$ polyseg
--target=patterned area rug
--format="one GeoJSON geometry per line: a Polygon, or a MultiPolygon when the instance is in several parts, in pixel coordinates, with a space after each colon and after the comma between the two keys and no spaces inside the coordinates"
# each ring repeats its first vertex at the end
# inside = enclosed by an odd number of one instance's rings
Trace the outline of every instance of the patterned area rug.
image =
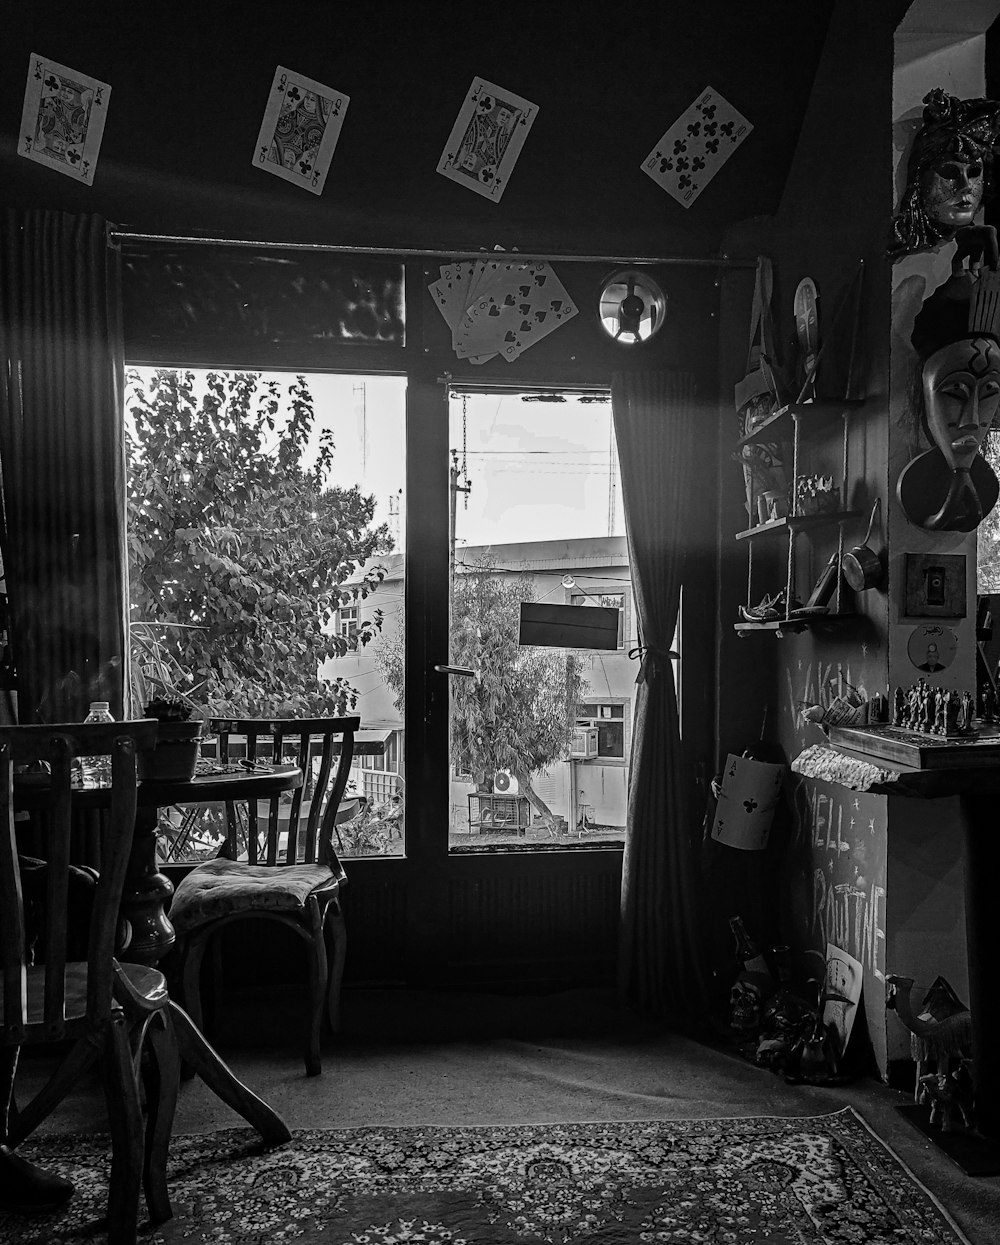
{"type": "MultiPolygon", "coordinates": [[[[175,1219],[140,1233],[145,1245],[216,1242],[232,1245],[308,1245],[469,1245],[658,1242],[682,1245],[940,1245],[968,1242],[946,1212],[851,1108],[820,1117],[727,1119],[487,1127],[383,1128],[301,1131],[284,1147],[265,1153],[246,1129],[174,1138],[169,1177],[175,1219]]],[[[0,1242],[11,1245],[49,1245],[101,1241],[107,1170],[106,1138],[49,1136],[24,1144],[19,1152],[72,1178],[78,1191],[64,1213],[31,1219],[0,1215],[0,1242]]]]}

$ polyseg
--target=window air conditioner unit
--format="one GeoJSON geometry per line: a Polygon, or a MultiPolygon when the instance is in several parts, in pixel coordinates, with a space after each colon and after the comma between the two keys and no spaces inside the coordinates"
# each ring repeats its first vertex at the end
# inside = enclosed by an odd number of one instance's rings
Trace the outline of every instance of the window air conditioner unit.
{"type": "Polygon", "coordinates": [[[570,753],[571,759],[584,760],[595,759],[598,755],[598,731],[596,727],[576,727],[573,732],[571,740],[570,753]]]}
{"type": "Polygon", "coordinates": [[[497,770],[494,775],[493,794],[500,794],[517,795],[519,792],[519,787],[517,779],[507,770],[497,770]]]}

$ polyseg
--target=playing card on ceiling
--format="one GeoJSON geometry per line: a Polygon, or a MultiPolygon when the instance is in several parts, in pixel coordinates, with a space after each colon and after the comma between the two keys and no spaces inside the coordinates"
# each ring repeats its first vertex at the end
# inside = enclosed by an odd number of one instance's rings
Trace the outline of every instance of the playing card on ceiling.
{"type": "Polygon", "coordinates": [[[499,202],[538,110],[536,106],[512,92],[476,77],[461,108],[437,168],[442,175],[495,202],[499,202]]]}
{"type": "Polygon", "coordinates": [[[19,154],[89,184],[93,183],[111,89],[109,85],[33,53],[30,58],[28,75],[22,114],[19,154]]]}
{"type": "Polygon", "coordinates": [[[716,91],[709,87],[664,134],[641,166],[644,171],[685,208],[690,206],[754,127],[716,91]]]}
{"type": "Polygon", "coordinates": [[[317,195],[322,193],[349,102],[349,96],[278,65],[258,137],[254,165],[317,195]]]}

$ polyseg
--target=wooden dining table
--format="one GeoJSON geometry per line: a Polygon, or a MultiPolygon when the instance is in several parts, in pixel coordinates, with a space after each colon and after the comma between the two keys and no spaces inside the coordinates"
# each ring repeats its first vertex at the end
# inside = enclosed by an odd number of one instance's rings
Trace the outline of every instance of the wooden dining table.
{"type": "MultiPolygon", "coordinates": [[[[253,767],[214,773],[224,767],[208,763],[192,778],[185,780],[141,781],[138,786],[136,822],[128,870],[121,905],[121,933],[117,953],[120,959],[153,967],[171,950],[177,938],[167,912],[174,887],[168,877],[159,870],[156,855],[159,809],[176,805],[261,800],[302,786],[303,772],[293,764],[268,765],[253,762],[253,767]]],[[[46,787],[43,775],[23,775],[15,777],[15,798],[18,809],[31,810],[45,809],[46,787]]],[[[100,810],[109,807],[110,787],[86,783],[73,790],[73,806],[81,810],[100,810]]]]}
{"type": "MultiPolygon", "coordinates": [[[[121,905],[122,935],[116,958],[152,968],[172,948],[176,937],[166,909],[174,886],[157,868],[156,847],[159,808],[180,804],[264,799],[302,786],[303,774],[296,765],[257,765],[250,769],[219,773],[199,773],[189,780],[143,781],[138,786],[136,822],[128,872],[121,905]]],[[[277,1114],[234,1075],[184,1010],[171,1000],[170,1007],[181,1059],[219,1097],[251,1125],[269,1146],[289,1141],[291,1132],[277,1114]]],[[[15,804],[21,811],[45,810],[48,794],[45,774],[15,776],[15,804]]],[[[73,808],[99,810],[110,805],[110,786],[84,784],[73,791],[73,808]]]]}

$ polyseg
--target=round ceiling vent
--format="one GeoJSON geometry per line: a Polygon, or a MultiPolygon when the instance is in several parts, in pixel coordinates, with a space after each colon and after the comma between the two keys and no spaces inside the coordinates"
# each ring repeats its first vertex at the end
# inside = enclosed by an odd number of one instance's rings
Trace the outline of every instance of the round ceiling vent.
{"type": "Polygon", "coordinates": [[[659,331],[666,317],[668,299],[660,285],[647,271],[640,269],[622,269],[609,276],[602,285],[599,302],[599,318],[602,327],[614,341],[627,345],[637,345],[649,340],[659,331]]]}

